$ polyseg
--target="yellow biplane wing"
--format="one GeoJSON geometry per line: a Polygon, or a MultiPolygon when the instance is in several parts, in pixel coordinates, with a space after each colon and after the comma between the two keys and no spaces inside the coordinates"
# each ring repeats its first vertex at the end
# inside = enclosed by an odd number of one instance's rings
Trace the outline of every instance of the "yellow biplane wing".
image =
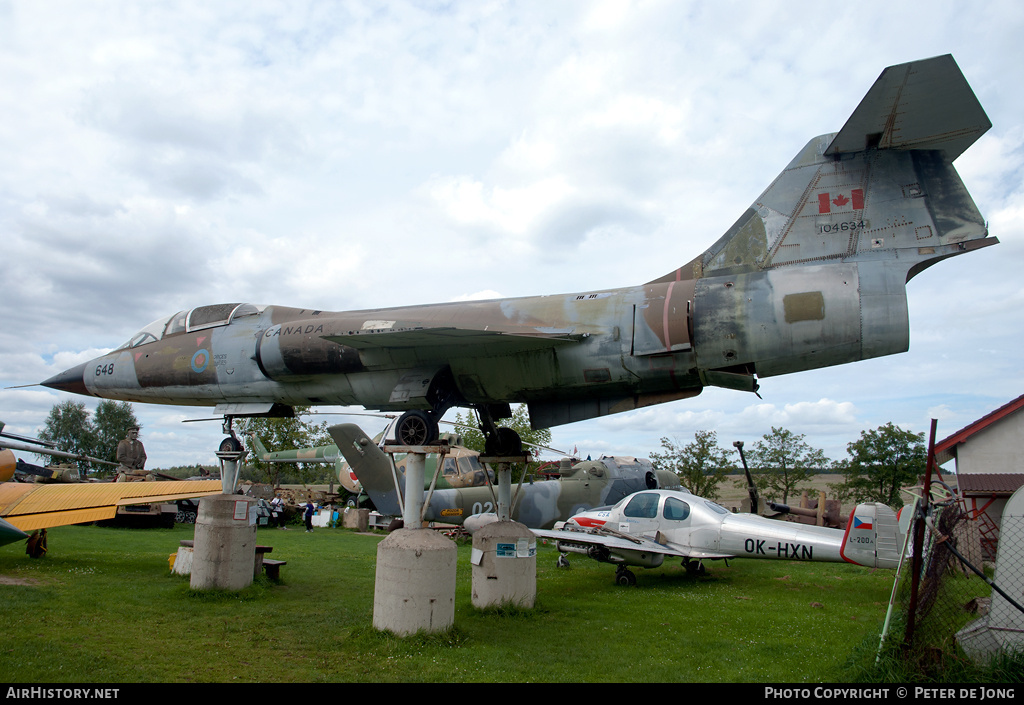
{"type": "Polygon", "coordinates": [[[24,532],[53,527],[109,519],[114,517],[118,506],[137,504],[162,503],[223,493],[220,480],[189,480],[139,482],[52,484],[6,482],[0,485],[0,518],[24,532]]]}

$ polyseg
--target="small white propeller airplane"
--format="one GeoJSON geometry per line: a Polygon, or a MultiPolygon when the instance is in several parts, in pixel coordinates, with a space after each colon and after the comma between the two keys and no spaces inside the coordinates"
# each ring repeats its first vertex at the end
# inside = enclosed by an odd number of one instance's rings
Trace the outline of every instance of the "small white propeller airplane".
{"type": "Polygon", "coordinates": [[[615,581],[621,585],[634,585],[637,579],[627,566],[654,568],[662,564],[666,556],[682,558],[688,573],[704,573],[703,561],[744,557],[748,558],[843,562],[870,567],[897,568],[904,550],[906,528],[901,526],[896,513],[885,504],[861,503],[853,510],[845,530],[801,524],[748,514],[734,514],[716,503],[683,490],[651,490],[632,494],[613,506],[591,510],[574,516],[558,530],[532,530],[537,537],[554,540],[560,553],[559,565],[567,566],[566,553],[577,553],[618,566],[615,581]]]}

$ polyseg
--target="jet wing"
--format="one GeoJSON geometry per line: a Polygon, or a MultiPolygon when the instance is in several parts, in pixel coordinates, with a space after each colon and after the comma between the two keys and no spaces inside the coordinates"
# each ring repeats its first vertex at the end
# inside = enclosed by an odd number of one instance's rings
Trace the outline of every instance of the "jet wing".
{"type": "Polygon", "coordinates": [[[357,349],[398,348],[441,348],[448,347],[457,352],[465,352],[466,346],[473,346],[476,353],[483,351],[492,354],[510,354],[534,350],[546,349],[561,345],[577,342],[587,336],[574,333],[570,330],[552,331],[538,331],[531,328],[527,331],[515,332],[457,328],[453,327],[434,327],[428,328],[389,329],[370,331],[360,331],[347,334],[323,336],[326,340],[357,349]]]}
{"type": "Polygon", "coordinates": [[[119,505],[160,503],[223,493],[222,484],[218,479],[195,481],[168,481],[105,483],[48,484],[11,482],[0,484],[0,516],[11,525],[25,532],[65,525],[103,520],[113,518],[119,505]]]}
{"type": "MultiPolygon", "coordinates": [[[[613,552],[656,553],[686,558],[709,559],[734,558],[735,554],[715,552],[655,540],[645,536],[632,536],[601,527],[595,527],[576,530],[548,530],[530,529],[537,537],[551,539],[559,543],[574,544],[583,544],[603,547],[613,552]]],[[[656,538],[660,539],[662,535],[658,534],[656,538]]]]}

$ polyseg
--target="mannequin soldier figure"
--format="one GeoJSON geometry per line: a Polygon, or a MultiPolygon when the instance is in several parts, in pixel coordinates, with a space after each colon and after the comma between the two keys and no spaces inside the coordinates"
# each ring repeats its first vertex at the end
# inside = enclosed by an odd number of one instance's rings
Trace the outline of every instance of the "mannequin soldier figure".
{"type": "Polygon", "coordinates": [[[138,440],[139,432],[138,425],[128,428],[127,437],[118,443],[116,457],[119,464],[117,481],[120,482],[147,479],[148,475],[144,468],[147,457],[142,442],[138,440]]]}

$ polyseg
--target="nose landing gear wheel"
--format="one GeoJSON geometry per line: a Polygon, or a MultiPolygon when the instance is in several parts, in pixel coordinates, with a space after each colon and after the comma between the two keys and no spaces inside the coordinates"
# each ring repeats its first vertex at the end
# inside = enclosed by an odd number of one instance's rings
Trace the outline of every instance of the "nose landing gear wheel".
{"type": "Polygon", "coordinates": [[[241,452],[243,447],[240,441],[233,436],[223,439],[219,447],[219,452],[241,452]]]}

